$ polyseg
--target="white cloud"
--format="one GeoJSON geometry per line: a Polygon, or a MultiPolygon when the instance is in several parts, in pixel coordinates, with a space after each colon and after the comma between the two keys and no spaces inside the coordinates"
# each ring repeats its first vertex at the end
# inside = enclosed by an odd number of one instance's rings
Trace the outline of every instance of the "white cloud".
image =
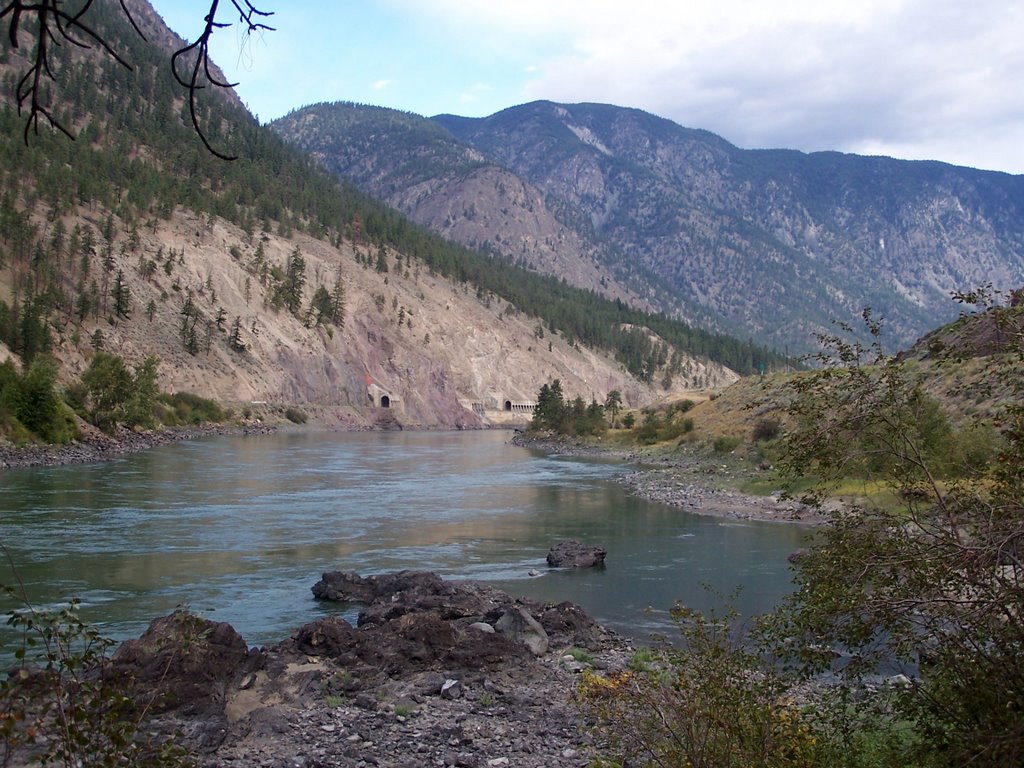
{"type": "Polygon", "coordinates": [[[694,0],[673,4],[644,0],[626,4],[604,0],[522,0],[469,4],[456,0],[435,0],[428,4],[391,0],[411,14],[426,16],[471,45],[526,49],[535,70],[525,76],[518,100],[599,101],[642,108],[692,127],[707,128],[742,146],[859,151],[870,148],[905,156],[925,157],[1024,172],[1024,8],[1018,0],[842,0],[694,0]]]}
{"type": "Polygon", "coordinates": [[[391,85],[393,81],[389,79],[381,79],[372,83],[372,89],[376,91],[381,91],[387,88],[391,85]]]}

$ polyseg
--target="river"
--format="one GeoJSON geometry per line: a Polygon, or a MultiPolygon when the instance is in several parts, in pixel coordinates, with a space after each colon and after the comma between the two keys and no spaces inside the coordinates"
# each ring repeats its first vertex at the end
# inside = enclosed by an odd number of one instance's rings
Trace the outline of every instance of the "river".
{"type": "MultiPolygon", "coordinates": [[[[355,570],[365,575],[400,569],[433,570],[446,577],[482,579],[511,593],[578,603],[603,624],[641,640],[670,629],[667,612],[677,599],[700,610],[723,605],[723,595],[742,588],[733,601],[745,616],[769,609],[791,589],[787,556],[800,545],[804,530],[795,526],[704,517],[631,497],[613,479],[631,468],[616,462],[545,456],[510,444],[507,431],[343,433],[300,431],[257,436],[217,437],[170,445],[100,464],[0,472],[0,538],[10,559],[0,570],[0,582],[21,582],[33,605],[53,607],[75,595],[82,600],[84,617],[118,640],[140,634],[152,618],[183,606],[214,620],[230,622],[253,646],[280,641],[299,625],[341,608],[313,600],[310,588],[325,570],[355,570]],[[568,537],[608,547],[606,567],[579,571],[549,570],[544,561],[549,546],[568,537]]],[[[3,657],[12,652],[12,635],[5,628],[3,657]]],[[[0,604],[4,613],[14,607],[9,600],[0,604]]]]}

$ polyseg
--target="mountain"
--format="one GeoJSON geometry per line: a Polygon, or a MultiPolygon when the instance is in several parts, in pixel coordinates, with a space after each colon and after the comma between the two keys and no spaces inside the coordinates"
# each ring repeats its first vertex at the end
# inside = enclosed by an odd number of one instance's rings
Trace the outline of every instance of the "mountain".
{"type": "Polygon", "coordinates": [[[743,150],[706,131],[689,129],[639,110],[599,104],[558,104],[543,101],[513,107],[486,118],[404,116],[401,138],[390,131],[378,108],[320,104],[294,112],[272,125],[284,138],[314,155],[321,164],[439,231],[458,229],[467,211],[480,225],[471,237],[514,261],[523,243],[506,198],[459,183],[484,167],[516,175],[518,183],[502,176],[501,187],[535,190],[549,216],[569,232],[555,250],[576,268],[535,257],[530,264],[588,286],[583,267],[604,270],[603,280],[667,312],[782,348],[812,349],[814,333],[830,330],[832,320],[848,320],[869,305],[885,322],[895,348],[957,314],[949,292],[991,282],[1006,289],[1024,282],[1024,178],[930,162],[912,162],[827,152],[807,154],[786,150],[743,150]],[[418,194],[405,196],[388,179],[414,179],[418,194]],[[374,140],[355,147],[356,138],[370,124],[374,140]]]}
{"type": "Polygon", "coordinates": [[[615,280],[607,255],[598,255],[602,248],[588,233],[561,221],[542,191],[451,134],[440,125],[413,114],[385,108],[345,103],[311,105],[273,122],[270,126],[289,142],[315,159],[321,166],[447,238],[471,248],[502,255],[508,261],[563,278],[575,285],[648,309],[653,305],[615,280]]]}
{"type": "MultiPolygon", "coordinates": [[[[241,156],[230,164],[204,150],[191,127],[187,101],[167,69],[168,53],[181,43],[143,0],[128,2],[147,35],[143,41],[126,22],[117,1],[97,0],[88,21],[134,68],[130,70],[95,52],[64,45],[51,51],[55,82],[46,94],[58,119],[77,134],[76,141],[44,128],[24,142],[24,118],[7,102],[0,113],[0,360],[14,356],[26,366],[48,354],[59,362],[64,383],[73,384],[101,348],[134,363],[157,354],[162,389],[193,392],[238,405],[322,405],[345,424],[399,423],[432,426],[474,426],[511,416],[508,406],[532,401],[541,383],[560,377],[567,395],[601,399],[617,388],[627,403],[638,406],[692,387],[721,386],[737,376],[727,365],[748,371],[779,359],[747,343],[689,328],[447,242],[324,172],[253,119],[231,93],[209,88],[200,93],[198,118],[212,144],[241,156]]],[[[24,47],[1,51],[0,78],[11,88],[28,66],[24,47]]]]}

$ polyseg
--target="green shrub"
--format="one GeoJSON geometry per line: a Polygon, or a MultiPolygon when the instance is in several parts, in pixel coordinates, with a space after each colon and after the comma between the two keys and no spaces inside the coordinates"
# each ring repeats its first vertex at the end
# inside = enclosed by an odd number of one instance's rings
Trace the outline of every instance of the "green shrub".
{"type": "Polygon", "coordinates": [[[725,454],[730,453],[738,447],[742,442],[742,438],[735,436],[730,436],[726,435],[715,438],[712,445],[713,451],[718,454],[725,454]]]}
{"type": "Polygon", "coordinates": [[[305,424],[308,418],[305,412],[298,408],[294,407],[287,407],[284,414],[286,419],[291,422],[297,424],[305,424]]]}
{"type": "Polygon", "coordinates": [[[568,649],[565,655],[571,656],[575,661],[588,664],[592,664],[594,660],[593,655],[583,649],[573,646],[568,649]]]}
{"type": "Polygon", "coordinates": [[[77,429],[73,414],[62,400],[57,388],[57,364],[52,358],[38,355],[23,375],[19,375],[13,360],[9,359],[0,365],[0,428],[12,441],[21,442],[36,439],[44,442],[60,444],[69,442],[77,436],[77,429]]]}
{"type": "Polygon", "coordinates": [[[786,766],[790,768],[818,768],[822,763],[822,745],[805,712],[787,696],[788,687],[758,655],[746,649],[732,637],[733,614],[722,621],[681,609],[675,613],[683,638],[683,648],[666,647],[633,656],[629,670],[608,675],[585,671],[575,697],[585,716],[594,723],[609,754],[601,756],[623,765],[650,766],[713,766],[717,768],[747,768],[751,766],[786,766]]]}
{"type": "Polygon", "coordinates": [[[651,410],[647,410],[643,412],[644,418],[643,423],[637,428],[635,433],[638,441],[644,444],[649,445],[658,442],[660,433],[663,426],[661,416],[657,411],[651,410]]]}
{"type": "Polygon", "coordinates": [[[158,402],[166,407],[159,410],[160,421],[169,426],[198,425],[204,423],[221,423],[227,419],[228,415],[215,401],[187,392],[181,392],[173,394],[162,393],[158,398],[158,402]]]}
{"type": "Polygon", "coordinates": [[[752,434],[752,438],[755,443],[769,441],[776,439],[781,433],[781,423],[778,419],[760,419],[755,425],[752,434]]]}
{"type": "Polygon", "coordinates": [[[4,738],[0,756],[4,766],[30,757],[31,764],[71,766],[138,766],[142,768],[183,768],[195,765],[186,751],[169,740],[164,741],[143,734],[142,723],[148,707],[135,708],[124,679],[107,673],[106,653],[115,644],[79,618],[77,601],[56,610],[40,610],[26,603],[14,589],[3,587],[5,594],[23,607],[7,613],[7,624],[21,636],[14,649],[16,663],[0,686],[0,734],[4,738]]]}

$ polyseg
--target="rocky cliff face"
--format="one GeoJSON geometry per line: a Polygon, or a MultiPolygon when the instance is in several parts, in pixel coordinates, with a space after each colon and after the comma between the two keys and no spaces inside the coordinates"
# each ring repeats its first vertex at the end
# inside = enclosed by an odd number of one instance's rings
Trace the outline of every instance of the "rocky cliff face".
{"type": "Polygon", "coordinates": [[[953,289],[993,281],[1002,286],[1016,285],[1024,275],[1024,178],[945,165],[826,153],[741,150],[706,132],[689,130],[642,112],[603,105],[563,105],[541,102],[514,108],[482,120],[435,118],[472,146],[489,153],[553,197],[584,213],[597,233],[630,254],[665,281],[682,301],[699,307],[733,329],[743,328],[772,343],[805,344],[809,332],[825,329],[832,318],[848,319],[868,304],[886,318],[897,341],[908,341],[956,312],[948,297],[953,289]]]}
{"type": "Polygon", "coordinates": [[[467,243],[489,246],[512,260],[521,258],[578,284],[639,297],[669,312],[781,347],[811,349],[813,332],[829,331],[832,319],[849,320],[868,305],[885,318],[896,347],[956,314],[949,292],[989,282],[1009,288],[1024,280],[1024,178],[933,163],[826,153],[741,150],[709,132],[688,129],[641,111],[605,105],[534,102],[480,120],[441,115],[429,121],[403,114],[405,131],[397,138],[380,115],[352,105],[321,105],[294,113],[273,126],[282,136],[316,155],[325,166],[407,211],[418,220],[467,243]],[[375,141],[360,141],[369,132],[375,141]]]}

